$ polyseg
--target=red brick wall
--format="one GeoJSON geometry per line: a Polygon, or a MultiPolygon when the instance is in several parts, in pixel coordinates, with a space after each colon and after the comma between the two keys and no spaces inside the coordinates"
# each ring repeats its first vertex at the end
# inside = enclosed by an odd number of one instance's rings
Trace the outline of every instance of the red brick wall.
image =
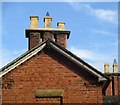
{"type": "Polygon", "coordinates": [[[114,76],[114,85],[115,93],[114,93],[117,97],[118,95],[118,84],[119,80],[118,82],[119,77],[118,76],[114,76]]]}
{"type": "Polygon", "coordinates": [[[28,47],[29,50],[38,45],[39,43],[40,45],[40,33],[36,32],[31,32],[29,36],[29,37],[28,41],[29,39],[28,43],[29,49],[28,47]]]}
{"type": "Polygon", "coordinates": [[[10,103],[8,102],[15,103],[40,103],[45,100],[49,101],[48,99],[35,99],[33,92],[33,90],[38,89],[62,89],[65,91],[63,99],[64,104],[65,103],[102,103],[102,90],[100,85],[95,85],[97,84],[90,80],[93,79],[89,74],[88,77],[84,75],[83,77],[82,73],[84,73],[84,71],[81,67],[81,69],[76,65],[71,62],[66,58],[63,57],[59,54],[54,51],[52,51],[48,49],[44,49],[44,51],[42,51],[22,64],[17,67],[13,70],[2,77],[3,82],[2,83],[2,102],[5,103],[10,103]],[[75,71],[75,69],[81,71],[81,73],[75,71]]]}
{"type": "Polygon", "coordinates": [[[67,35],[63,34],[59,35],[59,33],[56,38],[56,42],[60,44],[62,47],[67,48],[67,35]]]}
{"type": "Polygon", "coordinates": [[[54,34],[53,34],[50,32],[44,32],[42,36],[42,41],[44,41],[48,39],[50,39],[54,41],[54,34]]]}
{"type": "Polygon", "coordinates": [[[119,87],[118,91],[119,93],[118,94],[120,95],[120,75],[119,77],[118,86],[119,84],[118,88],[119,87]]]}
{"type": "MultiPolygon", "coordinates": [[[[111,81],[107,89],[106,90],[106,95],[112,96],[112,83],[111,81]]],[[[112,78],[110,76],[110,78],[112,82],[112,78]]]]}
{"type": "Polygon", "coordinates": [[[106,91],[106,95],[108,95],[112,96],[113,95],[118,96],[119,95],[120,87],[120,81],[119,83],[120,79],[120,76],[116,75],[111,75],[110,77],[111,81],[106,91]],[[112,79],[113,77],[113,81],[112,79]],[[112,85],[113,85],[113,86],[112,87],[112,85]]]}

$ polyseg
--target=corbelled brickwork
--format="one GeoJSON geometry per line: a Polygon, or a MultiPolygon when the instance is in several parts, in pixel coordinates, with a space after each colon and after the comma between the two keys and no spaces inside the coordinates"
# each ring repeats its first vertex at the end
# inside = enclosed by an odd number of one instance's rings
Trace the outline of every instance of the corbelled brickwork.
{"type": "Polygon", "coordinates": [[[57,100],[53,99],[50,101],[48,99],[35,99],[33,92],[36,89],[60,89],[64,90],[64,94],[63,101],[65,103],[102,103],[102,91],[101,86],[94,83],[92,79],[95,79],[90,76],[91,75],[84,74],[84,70],[68,60],[68,59],[64,57],[55,51],[48,48],[46,48],[40,52],[14,69],[2,77],[2,102],[5,103],[41,103],[46,101],[47,100],[47,102],[52,102],[56,101],[57,103],[57,100]],[[78,72],[77,71],[82,71],[80,72],[82,73],[78,72]]]}

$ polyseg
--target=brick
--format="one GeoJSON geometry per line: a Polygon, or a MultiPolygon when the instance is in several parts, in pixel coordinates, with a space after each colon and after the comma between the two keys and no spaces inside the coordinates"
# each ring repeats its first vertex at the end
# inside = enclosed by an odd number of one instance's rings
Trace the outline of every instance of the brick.
{"type": "MultiPolygon", "coordinates": [[[[35,99],[33,92],[33,90],[38,89],[62,89],[65,91],[63,99],[64,104],[65,103],[102,103],[102,91],[101,87],[95,84],[89,79],[88,79],[83,75],[79,74],[75,72],[75,69],[81,69],[76,66],[78,65],[74,65],[65,58],[57,53],[53,51],[44,49],[42,52],[31,58],[25,62],[14,69],[6,75],[2,77],[2,94],[2,102],[7,103],[7,102],[11,102],[24,103],[24,102],[31,103],[37,102],[38,103],[43,103],[44,101],[49,102],[49,100],[45,99],[43,100],[39,99],[35,99]],[[8,83],[9,84],[10,84],[11,88],[9,88],[8,83]],[[3,87],[5,86],[8,87],[8,88],[3,87]]],[[[53,99],[52,102],[56,102],[57,101],[53,99]]]]}

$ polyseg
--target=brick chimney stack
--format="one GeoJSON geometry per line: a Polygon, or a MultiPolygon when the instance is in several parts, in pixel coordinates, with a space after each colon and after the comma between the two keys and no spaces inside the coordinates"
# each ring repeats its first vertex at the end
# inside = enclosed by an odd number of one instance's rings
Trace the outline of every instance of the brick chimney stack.
{"type": "Polygon", "coordinates": [[[116,59],[114,59],[113,66],[113,73],[118,73],[118,65],[116,59]]]}
{"type": "MultiPolygon", "coordinates": [[[[57,34],[56,38],[56,42],[60,44],[62,47],[67,48],[67,41],[68,37],[67,39],[67,34],[57,34]]],[[[63,22],[58,22],[57,25],[58,29],[62,30],[66,30],[64,29],[65,27],[65,23],[63,22]]]]}
{"type": "Polygon", "coordinates": [[[61,45],[62,47],[67,48],[67,41],[69,37],[70,33],[70,31],[66,30],[65,27],[65,23],[63,22],[58,22],[57,24],[57,28],[52,28],[51,26],[52,22],[52,18],[47,11],[45,18],[44,16],[44,28],[39,28],[38,25],[38,20],[39,20],[38,16],[31,16],[30,19],[30,28],[28,29],[26,29],[26,36],[28,39],[28,48],[29,50],[40,44],[40,43],[49,39],[50,39],[55,42],[61,45]]]}
{"type": "MultiPolygon", "coordinates": [[[[45,17],[44,18],[44,28],[46,28],[46,30],[49,28],[51,28],[52,20],[52,19],[48,12],[47,12],[45,17]]],[[[44,31],[46,32],[43,32],[42,39],[42,41],[44,41],[48,39],[54,40],[54,34],[52,32],[48,31],[44,31]]]]}
{"type": "MultiPolygon", "coordinates": [[[[28,35],[27,33],[26,36],[28,39],[28,48],[29,50],[38,45],[39,43],[40,45],[40,33],[36,31],[30,31],[28,35]]],[[[30,29],[33,29],[38,28],[38,23],[39,17],[37,16],[30,16],[30,29]]]]}
{"type": "Polygon", "coordinates": [[[105,74],[109,74],[110,72],[110,65],[108,64],[104,64],[104,72],[105,74]]]}

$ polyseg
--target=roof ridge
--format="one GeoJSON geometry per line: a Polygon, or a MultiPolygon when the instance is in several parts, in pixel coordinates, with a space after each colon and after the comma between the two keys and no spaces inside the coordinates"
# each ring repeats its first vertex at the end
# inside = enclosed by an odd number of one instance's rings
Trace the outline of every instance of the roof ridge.
{"type": "Polygon", "coordinates": [[[96,76],[101,80],[97,80],[99,81],[103,81],[108,79],[109,79],[109,78],[99,71],[93,67],[77,56],[68,50],[63,47],[59,44],[50,39],[48,39],[46,40],[40,44],[36,46],[30,50],[26,52],[11,62],[5,66],[1,69],[0,68],[0,73],[2,73],[0,76],[5,74],[13,69],[17,66],[24,62],[28,59],[32,57],[34,55],[35,55],[40,51],[46,46],[49,46],[60,53],[62,53],[62,55],[67,57],[67,58],[78,65],[82,66],[83,67],[89,72],[95,76],[96,76]],[[101,77],[103,78],[104,76],[104,79],[102,80],[101,77]]]}
{"type": "Polygon", "coordinates": [[[15,62],[19,60],[21,58],[22,58],[27,54],[31,52],[46,42],[46,39],[45,41],[40,44],[39,44],[31,49],[27,51],[21,55],[19,56],[15,59],[6,65],[1,68],[0,71],[0,72],[4,70],[3,69],[11,65],[15,62]]]}

